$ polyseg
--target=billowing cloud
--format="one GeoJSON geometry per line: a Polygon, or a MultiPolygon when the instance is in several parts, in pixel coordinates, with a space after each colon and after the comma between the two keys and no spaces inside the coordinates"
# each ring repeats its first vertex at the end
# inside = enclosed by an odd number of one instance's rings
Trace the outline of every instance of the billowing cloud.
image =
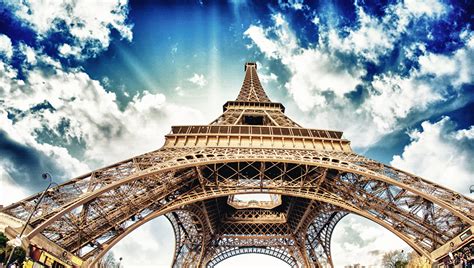
{"type": "MultiPolygon", "coordinates": [[[[439,2],[435,1],[429,5],[415,6],[409,1],[386,6],[385,16],[379,17],[367,13],[362,7],[356,6],[356,26],[341,29],[316,17],[313,21],[318,29],[318,41],[310,46],[302,46],[294,31],[285,17],[279,13],[273,14],[273,24],[267,27],[260,25],[250,25],[245,34],[268,60],[278,60],[290,71],[285,87],[299,108],[305,115],[301,120],[303,124],[310,127],[327,128],[343,130],[355,148],[366,148],[377,142],[386,134],[401,130],[425,115],[427,111],[437,109],[438,105],[454,102],[452,94],[463,94],[462,87],[473,82],[472,64],[474,48],[474,39],[469,31],[463,31],[459,37],[465,44],[450,54],[445,54],[428,51],[423,43],[405,37],[417,25],[424,25],[445,15],[448,8],[439,2]],[[394,58],[393,53],[398,53],[398,57],[394,58]]],[[[443,109],[456,109],[456,105],[444,105],[443,109]]]]}
{"type": "Polygon", "coordinates": [[[0,181],[1,185],[0,190],[0,194],[1,198],[0,205],[8,205],[24,198],[32,193],[27,190],[20,184],[16,182],[10,177],[9,172],[6,171],[5,168],[8,164],[4,162],[0,162],[0,181]]]}
{"type": "Polygon", "coordinates": [[[441,2],[437,0],[433,0],[423,1],[422,2],[414,0],[408,0],[404,1],[405,6],[409,12],[416,16],[423,16],[423,15],[436,17],[442,14],[446,11],[446,6],[444,6],[441,2]]]}
{"type": "Polygon", "coordinates": [[[279,3],[279,7],[284,10],[288,8],[296,10],[308,9],[309,7],[305,5],[303,0],[290,0],[286,1],[284,0],[280,0],[279,3]]]}
{"type": "Polygon", "coordinates": [[[384,253],[393,250],[404,250],[410,252],[411,248],[402,240],[392,233],[385,229],[385,228],[362,217],[354,215],[345,216],[336,226],[331,241],[332,254],[335,267],[341,268],[349,265],[360,264],[367,267],[382,267],[382,257],[384,253]]]}
{"type": "Polygon", "coordinates": [[[474,167],[472,163],[474,147],[474,125],[466,129],[455,130],[456,124],[448,117],[443,117],[440,121],[433,123],[426,121],[421,124],[421,130],[414,130],[408,133],[412,142],[405,146],[402,155],[394,155],[391,165],[401,169],[418,175],[432,181],[461,193],[469,194],[469,186],[473,184],[472,175],[474,171],[474,167]]]}
{"type": "Polygon", "coordinates": [[[81,49],[78,47],[72,47],[71,45],[67,44],[63,44],[59,46],[58,49],[59,54],[63,57],[68,57],[69,55],[78,56],[80,55],[81,49]]]}
{"type": "Polygon", "coordinates": [[[453,54],[449,55],[430,53],[425,53],[419,57],[420,70],[419,71],[419,76],[425,76],[430,77],[431,85],[444,88],[452,86],[457,90],[463,85],[473,83],[474,79],[474,70],[468,67],[474,65],[474,33],[465,31],[461,33],[461,38],[466,43],[465,47],[457,50],[453,54]]]}
{"type": "Polygon", "coordinates": [[[276,58],[277,56],[278,44],[274,41],[268,38],[267,39],[267,34],[265,30],[261,27],[253,25],[252,25],[246,30],[245,34],[252,39],[252,40],[258,47],[267,57],[271,57],[276,58]]]}
{"type": "Polygon", "coordinates": [[[12,43],[9,37],[3,34],[0,34],[0,55],[4,54],[3,55],[8,59],[12,59],[11,58],[13,54],[13,50],[12,43]]]}
{"type": "Polygon", "coordinates": [[[59,50],[60,55],[66,56],[71,55],[76,58],[81,59],[96,55],[109,46],[111,39],[111,31],[114,30],[118,32],[120,36],[128,40],[132,40],[132,25],[126,21],[128,13],[128,0],[107,0],[94,3],[94,8],[91,8],[91,3],[87,1],[76,1],[72,0],[60,1],[49,0],[45,1],[28,1],[6,1],[4,3],[21,23],[29,27],[36,33],[36,37],[40,40],[47,40],[51,35],[55,35],[55,41],[62,40],[54,44],[59,50]]]}
{"type": "Polygon", "coordinates": [[[423,25],[424,20],[431,19],[435,19],[442,15],[446,10],[443,4],[437,0],[429,1],[432,3],[420,3],[410,0],[387,6],[385,11],[386,15],[382,17],[373,16],[369,14],[360,6],[356,6],[356,13],[358,20],[358,27],[347,32],[342,32],[337,28],[329,28],[327,36],[323,36],[323,41],[332,49],[337,51],[356,55],[365,61],[369,61],[378,63],[380,58],[392,52],[394,48],[408,31],[409,23],[420,23],[423,25]]]}
{"type": "MultiPolygon", "coordinates": [[[[12,163],[7,171],[13,179],[25,182],[31,181],[42,173],[48,171],[61,179],[79,175],[97,166],[113,162],[161,147],[164,135],[172,124],[185,123],[191,118],[199,120],[201,114],[194,110],[168,103],[164,94],[145,91],[134,97],[124,109],[120,109],[117,103],[115,94],[105,90],[99,81],[91,79],[86,73],[78,69],[65,70],[59,62],[37,51],[33,53],[36,63],[24,78],[18,78],[15,68],[6,63],[0,61],[0,120],[2,127],[1,141],[12,150],[3,157],[3,162],[12,163]]],[[[34,188],[37,183],[27,183],[34,188]]]]}
{"type": "Polygon", "coordinates": [[[207,81],[203,74],[200,74],[194,73],[193,76],[188,79],[187,80],[192,83],[198,85],[196,86],[202,87],[206,85],[207,83],[207,81]]]}
{"type": "Polygon", "coordinates": [[[372,118],[374,124],[381,134],[393,131],[399,121],[407,117],[410,112],[415,111],[423,111],[427,109],[430,104],[443,100],[442,95],[434,90],[431,85],[419,80],[412,78],[414,77],[405,78],[398,76],[383,75],[375,77],[371,84],[375,94],[368,97],[364,103],[365,108],[364,112],[368,112],[372,118]]]}
{"type": "Polygon", "coordinates": [[[142,226],[133,232],[133,239],[125,239],[119,242],[113,249],[116,259],[123,257],[121,264],[127,267],[157,267],[161,268],[170,267],[171,265],[175,248],[174,245],[174,233],[171,224],[163,215],[142,226]],[[157,256],[157,254],[162,257],[150,258],[152,256],[157,256]]]}
{"type": "Polygon", "coordinates": [[[271,82],[277,81],[277,76],[273,73],[266,74],[262,73],[263,74],[259,74],[259,78],[262,83],[267,84],[271,82]]]}

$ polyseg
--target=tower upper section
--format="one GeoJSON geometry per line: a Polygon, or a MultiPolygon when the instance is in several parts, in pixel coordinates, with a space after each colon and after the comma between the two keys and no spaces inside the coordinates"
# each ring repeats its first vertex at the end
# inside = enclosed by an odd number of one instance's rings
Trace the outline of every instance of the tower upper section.
{"type": "Polygon", "coordinates": [[[257,73],[257,64],[252,62],[245,63],[245,77],[239,94],[236,101],[259,102],[271,102],[264,90],[259,80],[257,73]]]}
{"type": "MultiPolygon", "coordinates": [[[[235,101],[229,101],[224,104],[224,113],[226,113],[228,109],[233,110],[240,110],[244,109],[251,110],[264,110],[276,112],[283,114],[286,108],[280,103],[275,103],[270,100],[260,82],[257,72],[257,64],[254,62],[247,62],[244,66],[245,75],[243,83],[238,96],[235,101]]],[[[290,126],[299,126],[294,122],[293,122],[287,117],[285,125],[290,126]]]]}
{"type": "Polygon", "coordinates": [[[264,91],[257,74],[257,64],[249,61],[245,66],[245,78],[238,96],[236,100],[225,103],[223,107],[223,113],[215,120],[208,125],[202,126],[173,126],[171,133],[166,136],[165,147],[236,147],[298,149],[332,151],[351,151],[350,142],[342,137],[342,132],[338,131],[303,128],[284,114],[286,108],[280,103],[272,102],[264,91]]]}

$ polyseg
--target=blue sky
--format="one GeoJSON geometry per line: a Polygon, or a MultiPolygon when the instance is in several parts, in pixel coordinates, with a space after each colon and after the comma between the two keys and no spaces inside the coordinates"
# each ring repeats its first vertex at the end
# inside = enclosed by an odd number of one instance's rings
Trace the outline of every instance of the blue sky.
{"type": "MultiPolygon", "coordinates": [[[[414,173],[467,194],[474,169],[471,162],[474,152],[474,62],[473,3],[469,1],[447,1],[437,0],[415,1],[281,1],[269,3],[262,1],[145,1],[107,0],[92,3],[85,1],[19,1],[0,0],[0,133],[0,204],[5,205],[42,189],[45,185],[38,177],[47,170],[60,182],[105,165],[161,147],[164,137],[172,125],[209,123],[218,116],[225,101],[235,99],[243,78],[243,63],[257,60],[259,75],[270,98],[285,105],[289,116],[305,127],[343,130],[356,152],[414,173]]],[[[377,266],[384,251],[407,246],[379,227],[355,216],[349,216],[340,222],[333,239],[333,252],[337,266],[355,263],[377,266]]],[[[124,264],[130,267],[158,264],[166,267],[173,249],[165,241],[171,237],[169,226],[162,219],[147,225],[120,243],[113,252],[124,257],[124,264]],[[132,255],[132,249],[158,256],[156,261],[132,255]],[[138,243],[140,237],[148,239],[148,243],[138,243]]],[[[265,258],[247,257],[249,263],[269,263],[265,258]]],[[[243,262],[235,258],[227,267],[243,262]]]]}

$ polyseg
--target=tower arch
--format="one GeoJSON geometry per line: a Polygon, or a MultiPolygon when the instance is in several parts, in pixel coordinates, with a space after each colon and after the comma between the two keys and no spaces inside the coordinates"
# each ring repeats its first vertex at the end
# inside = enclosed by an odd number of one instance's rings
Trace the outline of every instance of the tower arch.
{"type": "Polygon", "coordinates": [[[242,247],[238,248],[232,248],[221,252],[206,264],[206,268],[214,268],[218,264],[230,258],[244,254],[257,254],[270,256],[278,259],[286,263],[289,267],[294,268],[298,268],[297,261],[291,255],[288,251],[281,249],[277,248],[265,247],[242,247]]]}

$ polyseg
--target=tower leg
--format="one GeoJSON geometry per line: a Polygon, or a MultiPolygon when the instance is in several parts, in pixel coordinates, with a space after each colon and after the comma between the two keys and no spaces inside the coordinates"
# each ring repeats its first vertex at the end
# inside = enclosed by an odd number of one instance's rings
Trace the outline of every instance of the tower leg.
{"type": "Polygon", "coordinates": [[[182,210],[170,213],[166,216],[172,224],[175,232],[176,242],[176,247],[172,267],[180,268],[184,267],[188,268],[201,267],[202,265],[205,248],[204,244],[206,241],[206,228],[203,229],[203,224],[199,216],[199,211],[192,207],[187,210],[182,210]]]}

